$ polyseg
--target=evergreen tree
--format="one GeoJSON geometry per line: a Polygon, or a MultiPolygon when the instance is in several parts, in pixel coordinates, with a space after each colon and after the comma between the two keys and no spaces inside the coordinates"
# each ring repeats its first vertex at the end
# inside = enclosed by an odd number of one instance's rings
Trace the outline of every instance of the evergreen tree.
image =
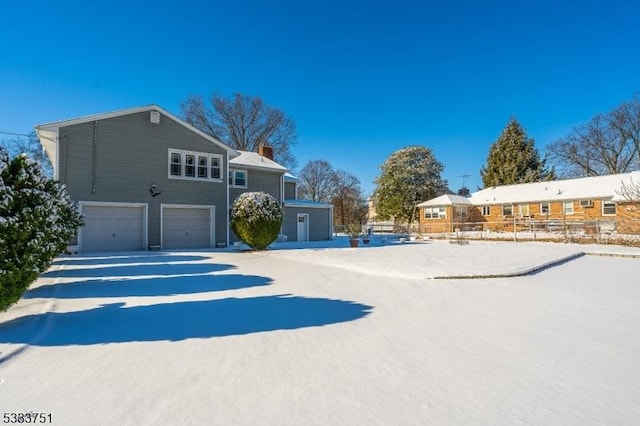
{"type": "Polygon", "coordinates": [[[443,165],[435,159],[431,149],[421,146],[409,146],[394,152],[381,166],[381,175],[375,179],[376,186],[374,197],[376,204],[376,210],[378,217],[384,220],[393,217],[396,221],[411,223],[417,216],[416,206],[419,202],[427,200],[439,195],[446,186],[446,182],[441,179],[441,174],[444,169],[443,165]]]}
{"type": "Polygon", "coordinates": [[[81,223],[81,218],[76,207],[71,201],[64,188],[56,182],[46,177],[38,164],[23,154],[10,161],[6,150],[0,146],[0,311],[4,310],[17,301],[32,282],[51,265],[54,258],[63,251],[81,223]]]}
{"type": "Polygon", "coordinates": [[[497,140],[490,149],[486,165],[480,171],[484,187],[486,187],[551,180],[555,178],[554,170],[548,170],[545,164],[547,160],[541,159],[532,138],[528,137],[524,129],[516,119],[512,118],[506,126],[497,140]]]}

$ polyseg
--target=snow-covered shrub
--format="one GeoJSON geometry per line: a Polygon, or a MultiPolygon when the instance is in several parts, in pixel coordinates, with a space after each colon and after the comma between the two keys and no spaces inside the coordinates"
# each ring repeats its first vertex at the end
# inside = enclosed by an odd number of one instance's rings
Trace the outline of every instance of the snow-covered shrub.
{"type": "Polygon", "coordinates": [[[77,208],[71,201],[64,187],[51,179],[45,177],[39,165],[23,154],[10,161],[6,149],[0,146],[0,311],[5,310],[19,299],[31,283],[50,266],[54,258],[64,250],[70,238],[74,236],[82,221],[77,208]]]}
{"type": "Polygon", "coordinates": [[[232,207],[231,214],[231,228],[236,235],[249,246],[258,250],[263,250],[276,239],[281,228],[283,217],[283,210],[275,198],[267,193],[261,192],[248,192],[240,195],[235,201],[232,207]]]}

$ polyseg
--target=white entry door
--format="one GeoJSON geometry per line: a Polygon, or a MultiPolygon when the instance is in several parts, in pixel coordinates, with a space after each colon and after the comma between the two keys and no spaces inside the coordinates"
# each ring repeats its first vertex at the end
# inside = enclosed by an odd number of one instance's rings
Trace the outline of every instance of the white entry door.
{"type": "Polygon", "coordinates": [[[297,241],[309,241],[309,214],[297,214],[297,241]]]}

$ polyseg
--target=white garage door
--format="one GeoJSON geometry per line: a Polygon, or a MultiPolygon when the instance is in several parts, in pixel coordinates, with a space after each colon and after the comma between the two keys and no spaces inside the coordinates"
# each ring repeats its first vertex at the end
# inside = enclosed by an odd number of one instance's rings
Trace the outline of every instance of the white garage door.
{"type": "Polygon", "coordinates": [[[205,248],[212,247],[212,209],[208,207],[199,208],[197,207],[179,208],[173,207],[163,207],[162,212],[162,227],[163,249],[205,248]]]}
{"type": "Polygon", "coordinates": [[[82,205],[83,220],[85,224],[80,230],[80,250],[84,252],[111,251],[136,251],[145,249],[144,235],[145,211],[144,206],[119,206],[97,205],[82,205]]]}

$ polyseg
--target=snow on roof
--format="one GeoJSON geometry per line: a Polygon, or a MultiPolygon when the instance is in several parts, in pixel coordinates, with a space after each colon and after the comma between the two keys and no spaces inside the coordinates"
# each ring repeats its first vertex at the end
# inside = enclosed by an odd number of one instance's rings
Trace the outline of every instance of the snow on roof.
{"type": "Polygon", "coordinates": [[[487,188],[471,194],[471,202],[475,205],[499,204],[512,203],[592,199],[596,198],[605,199],[621,200],[623,198],[616,192],[621,190],[623,182],[629,184],[632,178],[634,182],[640,182],[640,170],[629,173],[582,178],[501,186],[487,188]]]}
{"type": "Polygon", "coordinates": [[[285,182],[297,182],[298,180],[298,178],[290,173],[288,172],[284,174],[285,182]]]}
{"type": "Polygon", "coordinates": [[[242,151],[237,151],[241,154],[239,156],[229,161],[230,165],[237,166],[266,169],[278,171],[282,172],[286,172],[288,169],[274,161],[262,156],[256,152],[242,151]]]}
{"type": "Polygon", "coordinates": [[[451,194],[445,194],[438,197],[421,203],[416,206],[421,207],[436,206],[449,205],[470,205],[471,201],[467,197],[451,194]]]}
{"type": "Polygon", "coordinates": [[[284,199],[285,206],[298,207],[303,207],[328,208],[334,205],[330,203],[325,203],[317,202],[309,200],[291,199],[284,199]]]}
{"type": "Polygon", "coordinates": [[[640,170],[627,173],[572,179],[499,186],[487,188],[473,193],[470,198],[447,194],[438,197],[418,204],[418,207],[438,206],[462,204],[484,205],[495,204],[507,204],[533,202],[541,202],[595,199],[609,199],[615,201],[621,201],[625,198],[619,194],[623,182],[627,185],[640,184],[640,170]]]}

